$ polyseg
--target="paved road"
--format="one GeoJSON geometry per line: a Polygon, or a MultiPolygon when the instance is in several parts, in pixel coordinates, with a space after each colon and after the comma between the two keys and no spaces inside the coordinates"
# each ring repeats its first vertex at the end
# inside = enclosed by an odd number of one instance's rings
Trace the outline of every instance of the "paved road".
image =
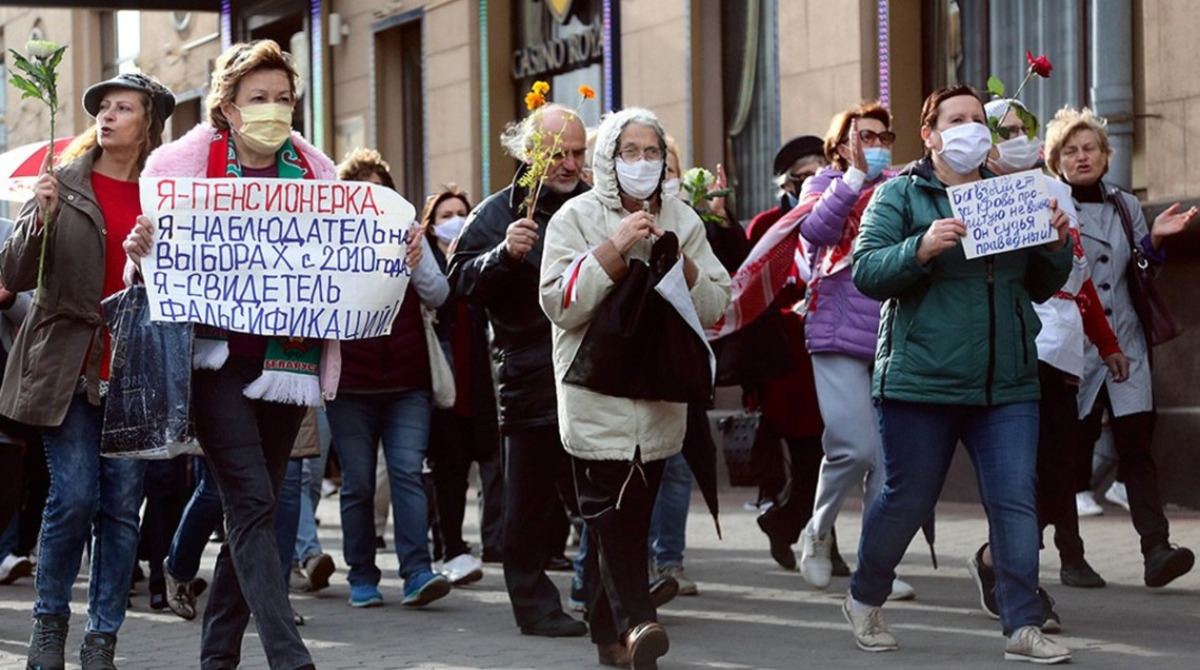
{"type": "MultiPolygon", "coordinates": [[[[659,612],[671,635],[672,649],[659,665],[666,670],[690,668],[790,670],[794,668],[979,669],[1014,667],[1002,659],[1003,642],[996,622],[982,614],[965,563],[987,535],[978,506],[946,503],[939,507],[937,532],[940,569],[933,571],[923,542],[915,541],[900,571],[919,593],[916,601],[886,607],[887,617],[902,646],[895,654],[869,654],[856,650],[839,608],[848,580],[837,578],[828,593],[809,589],[797,573],[781,571],[767,555],[765,540],[741,504],[752,495],[749,489],[733,489],[722,493],[724,540],[718,540],[697,496],[689,522],[688,573],[700,584],[700,596],[679,598],[659,612]]],[[[367,610],[350,609],[343,569],[329,589],[315,596],[294,596],[295,607],[309,619],[302,631],[321,670],[415,668],[457,669],[598,668],[593,647],[586,639],[553,640],[520,636],[513,623],[498,566],[489,566],[484,579],[421,611],[400,608],[400,579],[384,579],[385,608],[367,610]]],[[[1066,631],[1058,637],[1075,650],[1075,665],[1101,669],[1200,669],[1200,573],[1189,574],[1167,589],[1151,590],[1142,586],[1137,539],[1125,511],[1108,506],[1106,516],[1082,520],[1091,562],[1111,585],[1099,590],[1068,589],[1057,583],[1057,555],[1044,551],[1043,581],[1057,601],[1066,631]]],[[[199,624],[149,610],[144,591],[136,598],[118,644],[121,670],[197,668],[199,624]]],[[[23,668],[30,604],[34,596],[31,579],[0,588],[0,670],[23,668]]],[[[1173,541],[1200,549],[1200,512],[1172,511],[1173,541]]],[[[322,539],[328,550],[340,546],[335,501],[326,500],[319,511],[322,539]]],[[[245,641],[243,668],[266,668],[257,638],[251,633],[245,641]]],[[[848,509],[838,527],[846,547],[852,546],[860,525],[857,512],[848,509]]],[[[68,650],[77,650],[85,618],[75,615],[68,650]]],[[[388,554],[382,562],[385,572],[395,575],[396,557],[388,554]]],[[[555,580],[565,592],[570,575],[555,572],[555,580]]],[[[201,572],[209,573],[215,555],[211,547],[201,572]]],[[[85,600],[85,582],[77,583],[76,602],[85,600]]],[[[473,517],[469,518],[468,536],[478,536],[473,517]]]]}

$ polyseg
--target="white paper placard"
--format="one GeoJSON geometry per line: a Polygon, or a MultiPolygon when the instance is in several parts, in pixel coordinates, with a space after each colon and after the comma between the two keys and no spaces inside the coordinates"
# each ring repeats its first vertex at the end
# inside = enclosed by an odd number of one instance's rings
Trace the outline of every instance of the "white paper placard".
{"type": "Polygon", "coordinates": [[[263,335],[348,340],[388,335],[407,287],[410,270],[404,262],[415,208],[394,190],[370,183],[320,180],[251,179],[142,178],[140,184],[142,211],[155,222],[153,251],[141,261],[153,320],[198,323],[238,332],[263,335]]]}
{"type": "Polygon", "coordinates": [[[954,216],[966,225],[967,234],[963,241],[965,256],[970,259],[1043,244],[1055,241],[1058,235],[1050,224],[1050,203],[1044,175],[1040,170],[1030,170],[946,188],[954,216]]]}

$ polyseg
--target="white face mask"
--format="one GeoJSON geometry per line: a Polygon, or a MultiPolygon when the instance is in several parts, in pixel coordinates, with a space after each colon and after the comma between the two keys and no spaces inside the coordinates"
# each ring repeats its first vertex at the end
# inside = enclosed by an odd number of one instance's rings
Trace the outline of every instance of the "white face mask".
{"type": "Polygon", "coordinates": [[[662,187],[662,193],[669,195],[679,197],[681,188],[681,181],[677,178],[663,180],[662,187]]]}
{"type": "Polygon", "coordinates": [[[942,139],[942,149],[937,153],[953,172],[959,175],[966,175],[976,170],[984,163],[991,148],[991,134],[988,127],[980,123],[968,122],[950,128],[944,131],[938,131],[942,139]]]}
{"type": "Polygon", "coordinates": [[[649,198],[658,187],[663,173],[663,160],[648,161],[643,158],[633,163],[627,163],[619,157],[615,160],[618,182],[621,188],[629,197],[640,200],[649,198]]]}
{"type": "Polygon", "coordinates": [[[996,166],[1006,173],[1017,172],[1033,168],[1041,155],[1042,147],[1042,141],[1038,139],[1031,140],[1023,135],[996,144],[999,156],[995,161],[996,166]]]}
{"type": "Polygon", "coordinates": [[[465,223],[465,218],[461,216],[456,216],[435,224],[433,231],[437,239],[442,242],[448,244],[452,242],[458,235],[465,223]]]}

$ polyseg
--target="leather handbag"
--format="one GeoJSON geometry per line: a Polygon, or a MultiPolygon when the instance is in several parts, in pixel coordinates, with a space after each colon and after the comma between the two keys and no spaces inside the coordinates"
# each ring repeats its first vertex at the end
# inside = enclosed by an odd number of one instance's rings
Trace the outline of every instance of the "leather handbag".
{"type": "Polygon", "coordinates": [[[436,321],[436,311],[423,305],[421,309],[426,343],[430,360],[432,398],[434,407],[441,409],[449,409],[455,405],[456,397],[454,374],[436,332],[434,325],[436,321]]]}
{"type": "Polygon", "coordinates": [[[1115,190],[1110,195],[1115,204],[1131,249],[1131,256],[1127,274],[1130,296],[1144,331],[1148,345],[1152,347],[1169,341],[1179,336],[1183,330],[1183,326],[1170,310],[1156,287],[1154,279],[1157,272],[1134,237],[1131,215],[1119,190],[1115,190]]]}

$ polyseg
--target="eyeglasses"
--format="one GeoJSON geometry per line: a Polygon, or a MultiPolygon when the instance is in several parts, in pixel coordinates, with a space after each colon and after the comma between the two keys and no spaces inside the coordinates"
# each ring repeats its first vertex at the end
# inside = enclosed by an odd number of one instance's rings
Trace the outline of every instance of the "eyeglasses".
{"type": "Polygon", "coordinates": [[[656,146],[647,147],[643,149],[633,146],[629,146],[619,151],[618,156],[627,163],[633,163],[642,158],[651,162],[657,161],[663,159],[663,150],[656,146]]]}
{"type": "MultiPolygon", "coordinates": [[[[858,130],[858,136],[861,141],[868,144],[873,144],[877,142],[881,145],[887,147],[892,146],[896,138],[896,134],[891,131],[886,131],[879,133],[869,130],[858,130]]],[[[846,139],[843,144],[848,143],[846,139]]]]}

